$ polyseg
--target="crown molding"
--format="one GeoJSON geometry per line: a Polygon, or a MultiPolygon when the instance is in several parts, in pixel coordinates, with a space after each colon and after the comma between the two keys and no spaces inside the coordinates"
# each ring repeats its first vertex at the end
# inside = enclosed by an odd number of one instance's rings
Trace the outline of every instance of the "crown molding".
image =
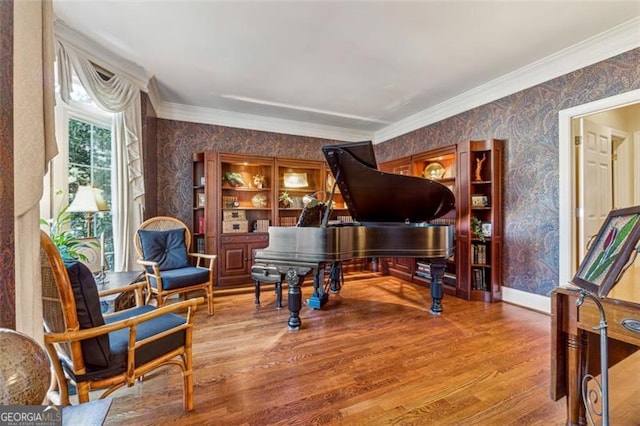
{"type": "Polygon", "coordinates": [[[149,79],[148,88],[148,93],[150,101],[157,115],[163,103],[159,90],[157,81],[154,75],[149,79]]]}
{"type": "Polygon", "coordinates": [[[162,102],[156,112],[159,118],[198,123],[208,124],[286,134],[352,142],[373,139],[373,132],[363,131],[353,129],[282,119],[201,107],[194,107],[176,103],[162,102]]]}
{"type": "Polygon", "coordinates": [[[629,21],[531,64],[447,100],[433,107],[424,110],[374,132],[281,119],[200,107],[194,107],[162,101],[155,78],[143,68],[133,62],[124,59],[58,20],[53,23],[56,37],[70,44],[90,60],[106,69],[129,76],[143,91],[148,93],[159,118],[209,124],[344,141],[373,140],[375,144],[383,142],[501,98],[630,50],[640,47],[640,17],[629,21]]]}
{"type": "Polygon", "coordinates": [[[587,66],[612,57],[640,46],[640,18],[636,18],[553,54],[549,56],[452,98],[433,107],[420,112],[381,129],[375,132],[373,140],[375,144],[383,142],[501,98],[587,66]]]}
{"type": "Polygon", "coordinates": [[[66,25],[63,21],[56,19],[54,22],[54,33],[56,38],[71,46],[89,60],[109,71],[119,74],[124,75],[129,78],[142,90],[148,92],[148,83],[151,76],[144,68],[133,62],[123,58],[90,39],[81,33],[66,25]]]}

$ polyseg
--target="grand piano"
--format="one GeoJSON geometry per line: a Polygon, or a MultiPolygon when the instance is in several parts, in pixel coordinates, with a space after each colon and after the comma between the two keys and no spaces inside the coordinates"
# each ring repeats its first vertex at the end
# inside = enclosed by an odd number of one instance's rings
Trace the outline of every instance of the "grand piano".
{"type": "Polygon", "coordinates": [[[301,219],[296,227],[269,227],[269,246],[256,252],[251,274],[259,289],[259,281],[286,282],[288,286],[289,329],[299,329],[301,325],[300,312],[302,305],[301,286],[306,276],[312,273],[314,278],[314,290],[309,302],[310,307],[317,308],[326,302],[329,293],[322,284],[325,273],[329,276],[331,290],[338,291],[338,273],[340,262],[351,259],[375,257],[411,257],[428,259],[431,263],[432,282],[430,288],[432,301],[431,314],[440,314],[443,310],[441,302],[443,295],[443,277],[446,260],[454,255],[454,227],[450,225],[430,224],[430,220],[443,216],[454,207],[455,199],[453,193],[445,186],[432,180],[383,172],[378,169],[371,141],[356,143],[325,146],[322,151],[335,178],[335,184],[325,203],[320,203],[320,219],[316,226],[306,226],[301,219]],[[328,219],[336,184],[354,222],[347,224],[332,224],[328,219]]]}

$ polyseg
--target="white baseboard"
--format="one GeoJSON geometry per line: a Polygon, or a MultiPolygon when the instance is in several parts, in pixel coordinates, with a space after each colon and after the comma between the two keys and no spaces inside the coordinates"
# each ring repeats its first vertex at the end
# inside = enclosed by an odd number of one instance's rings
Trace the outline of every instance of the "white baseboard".
{"type": "Polygon", "coordinates": [[[524,307],[533,310],[548,314],[551,312],[550,305],[550,297],[526,292],[508,287],[502,286],[502,300],[505,302],[524,307]]]}

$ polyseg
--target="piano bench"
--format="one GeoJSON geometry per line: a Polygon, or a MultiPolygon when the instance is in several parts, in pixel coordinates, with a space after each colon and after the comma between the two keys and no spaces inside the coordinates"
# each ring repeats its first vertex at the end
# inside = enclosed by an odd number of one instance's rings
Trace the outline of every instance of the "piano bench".
{"type": "Polygon", "coordinates": [[[261,283],[275,283],[276,303],[276,309],[282,309],[282,277],[275,267],[263,265],[252,265],[251,275],[255,282],[255,305],[260,306],[260,287],[261,283]]]}

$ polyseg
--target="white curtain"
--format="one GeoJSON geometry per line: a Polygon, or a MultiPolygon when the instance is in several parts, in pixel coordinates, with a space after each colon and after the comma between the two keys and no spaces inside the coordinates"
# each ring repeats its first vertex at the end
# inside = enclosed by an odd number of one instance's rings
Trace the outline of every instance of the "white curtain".
{"type": "Polygon", "coordinates": [[[14,1],[14,63],[13,76],[14,91],[13,122],[14,144],[14,204],[16,277],[15,281],[16,329],[43,343],[39,226],[39,203],[43,193],[43,178],[49,162],[57,153],[54,130],[54,111],[53,32],[52,28],[53,14],[51,0],[39,2],[14,1]]]}
{"type": "Polygon", "coordinates": [[[141,110],[140,89],[126,76],[115,74],[106,79],[99,73],[94,64],[85,58],[70,45],[62,40],[57,40],[58,73],[61,99],[68,104],[72,87],[72,69],[74,70],[84,88],[96,104],[105,110],[114,114],[112,133],[115,143],[114,154],[112,158],[115,168],[115,176],[112,184],[114,228],[115,271],[129,271],[135,264],[136,255],[133,249],[133,237],[143,218],[144,198],[144,190],[141,139],[141,110]]]}

